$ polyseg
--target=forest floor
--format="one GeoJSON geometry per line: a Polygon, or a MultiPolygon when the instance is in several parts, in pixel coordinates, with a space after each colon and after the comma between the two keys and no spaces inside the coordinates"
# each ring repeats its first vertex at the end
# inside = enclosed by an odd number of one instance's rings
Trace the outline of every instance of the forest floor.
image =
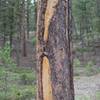
{"type": "Polygon", "coordinates": [[[74,100],[100,100],[100,74],[96,74],[98,75],[88,76],[81,76],[75,77],[74,81],[75,91],[76,99],[74,100]]]}
{"type": "MultiPolygon", "coordinates": [[[[75,58],[77,58],[76,62],[75,63],[76,66],[74,68],[74,77],[75,95],[75,100],[100,100],[100,67],[100,49],[97,51],[97,55],[94,55],[93,52],[88,52],[84,53],[84,60],[87,60],[83,62],[86,64],[82,67],[81,60],[81,55],[80,55],[76,53],[75,58]]],[[[35,47],[32,43],[32,41],[27,41],[27,49],[28,55],[27,57],[23,57],[21,51],[22,50],[18,50],[20,51],[20,66],[17,68],[10,68],[13,70],[7,70],[9,82],[8,82],[10,94],[8,95],[12,97],[12,96],[16,97],[16,95],[19,99],[19,95],[21,98],[24,97],[28,94],[30,96],[32,96],[36,94],[35,91],[35,87],[33,92],[32,86],[36,87],[35,86],[32,82],[36,79],[32,76],[35,76],[33,72],[32,74],[32,69],[35,70],[36,68],[36,56],[35,47]],[[24,91],[27,94],[25,95],[23,95],[24,91]],[[30,81],[30,83],[27,83],[27,81],[30,81]],[[21,82],[26,82],[24,83],[19,83],[21,82]],[[25,84],[27,85],[22,85],[25,84]],[[17,80],[16,78],[17,76],[17,80]],[[13,95],[10,95],[11,94],[13,95]]],[[[3,77],[6,75],[6,71],[5,68],[1,68],[0,66],[0,83],[1,83],[0,88],[3,92],[0,93],[0,98],[1,98],[3,94],[5,98],[5,88],[2,88],[6,85],[6,81],[5,78],[1,79],[3,77]],[[5,81],[5,85],[4,83],[5,81]]],[[[16,48],[18,47],[17,44],[17,39],[13,40],[13,44],[14,48],[12,55],[13,58],[16,63],[16,48]]],[[[2,42],[0,39],[0,47],[2,42]]],[[[3,98],[1,99],[3,100],[3,98]]]]}
{"type": "Polygon", "coordinates": [[[88,52],[84,52],[83,57],[81,53],[77,51],[75,55],[74,70],[74,79],[75,95],[75,100],[100,100],[100,48],[95,48],[96,53],[93,51],[88,52]]]}
{"type": "Polygon", "coordinates": [[[35,70],[24,68],[13,67],[13,66],[9,68],[5,68],[4,66],[0,66],[0,100],[31,100],[31,98],[35,98],[36,92],[36,75],[34,71],[35,70]]]}

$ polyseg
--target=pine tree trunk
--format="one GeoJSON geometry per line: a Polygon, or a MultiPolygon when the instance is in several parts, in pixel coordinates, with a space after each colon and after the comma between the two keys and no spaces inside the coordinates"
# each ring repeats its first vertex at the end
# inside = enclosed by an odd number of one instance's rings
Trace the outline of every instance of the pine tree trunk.
{"type": "Polygon", "coordinates": [[[29,19],[30,15],[29,14],[29,8],[30,2],[31,1],[27,0],[27,39],[29,39],[29,27],[30,23],[29,25],[29,19]]]}
{"type": "Polygon", "coordinates": [[[21,35],[22,49],[22,53],[25,58],[27,55],[27,48],[26,41],[27,29],[27,25],[26,12],[25,5],[26,7],[25,2],[25,0],[22,0],[22,5],[21,3],[22,9],[21,7],[22,11],[21,14],[22,12],[21,17],[21,35]]]}
{"type": "Polygon", "coordinates": [[[74,96],[73,77],[72,59],[71,48],[71,35],[72,31],[71,24],[71,0],[39,0],[38,3],[38,13],[37,32],[37,36],[38,40],[37,45],[37,61],[38,79],[38,89],[37,100],[74,100],[74,96]]]}

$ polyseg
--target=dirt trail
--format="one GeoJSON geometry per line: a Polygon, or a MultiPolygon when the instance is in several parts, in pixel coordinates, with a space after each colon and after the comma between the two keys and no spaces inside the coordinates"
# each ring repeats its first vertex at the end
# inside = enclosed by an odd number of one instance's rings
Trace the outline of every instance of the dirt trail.
{"type": "Polygon", "coordinates": [[[86,76],[80,76],[79,78],[75,78],[74,80],[75,92],[76,96],[89,96],[93,98],[91,99],[92,100],[92,99],[95,100],[93,97],[95,96],[96,92],[100,92],[100,74],[96,74],[98,75],[88,77],[86,76]]]}

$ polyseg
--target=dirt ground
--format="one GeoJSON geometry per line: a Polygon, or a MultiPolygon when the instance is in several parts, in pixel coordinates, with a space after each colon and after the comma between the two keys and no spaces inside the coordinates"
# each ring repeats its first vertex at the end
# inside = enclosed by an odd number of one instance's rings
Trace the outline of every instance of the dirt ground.
{"type": "MultiPolygon", "coordinates": [[[[100,95],[100,74],[98,74],[96,75],[88,77],[86,76],[80,76],[82,77],[78,76],[80,77],[74,79],[75,93],[75,95],[79,97],[79,96],[82,97],[88,97],[91,99],[81,99],[84,100],[100,100],[100,98],[98,99],[96,99],[96,94],[99,93],[100,95]]],[[[79,100],[81,100],[80,98],[79,100]]]]}

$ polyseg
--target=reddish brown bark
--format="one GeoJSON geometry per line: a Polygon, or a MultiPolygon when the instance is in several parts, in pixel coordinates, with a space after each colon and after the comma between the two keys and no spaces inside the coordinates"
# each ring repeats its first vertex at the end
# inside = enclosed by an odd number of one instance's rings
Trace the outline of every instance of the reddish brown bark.
{"type": "Polygon", "coordinates": [[[38,3],[38,14],[37,33],[38,42],[37,45],[37,59],[38,77],[38,99],[36,100],[74,100],[74,96],[73,79],[73,73],[71,51],[71,35],[72,31],[71,26],[71,7],[70,0],[39,0],[38,3]]]}

